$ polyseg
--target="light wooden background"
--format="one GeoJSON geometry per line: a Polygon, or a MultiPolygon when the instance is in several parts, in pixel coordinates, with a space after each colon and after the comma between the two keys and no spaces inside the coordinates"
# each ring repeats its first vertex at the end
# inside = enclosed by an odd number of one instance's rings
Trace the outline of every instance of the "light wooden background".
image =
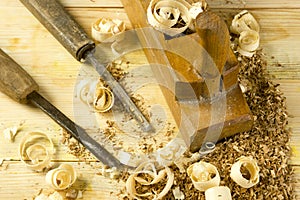
{"type": "MultiPolygon", "coordinates": [[[[68,116],[73,119],[73,89],[77,74],[81,66],[46,30],[18,0],[0,0],[0,47],[13,58],[31,74],[40,86],[40,93],[48,99],[68,116]]],[[[212,9],[225,15],[238,13],[243,8],[249,9],[257,19],[261,27],[261,45],[268,57],[269,63],[268,69],[274,77],[274,81],[281,84],[281,89],[287,98],[288,108],[290,116],[289,125],[292,129],[293,133],[290,144],[293,152],[293,156],[289,164],[295,167],[295,180],[300,178],[300,109],[299,105],[300,91],[300,1],[296,0],[279,1],[267,0],[209,0],[209,4],[212,9]]],[[[0,133],[6,128],[14,125],[21,121],[26,120],[24,128],[16,138],[15,143],[9,143],[3,139],[3,134],[0,134],[0,158],[5,158],[4,165],[0,167],[0,199],[30,199],[42,189],[46,190],[50,188],[44,182],[44,173],[35,173],[25,167],[19,160],[17,148],[22,135],[29,131],[40,130],[50,134],[54,141],[58,153],[52,161],[56,163],[68,162],[74,165],[79,173],[79,179],[77,185],[85,188],[84,199],[116,199],[115,195],[118,193],[118,189],[121,185],[104,178],[95,174],[98,172],[97,163],[87,164],[80,162],[74,157],[66,153],[66,147],[60,144],[60,127],[38,109],[24,105],[17,104],[4,95],[0,93],[0,133]],[[7,169],[3,166],[8,164],[7,169]]],[[[123,19],[130,28],[129,21],[119,0],[60,0],[67,9],[90,35],[90,25],[98,18],[103,16],[123,19]]],[[[139,55],[134,58],[138,62],[145,62],[145,56],[139,55]]],[[[300,183],[295,185],[296,192],[300,197],[300,183]]]]}

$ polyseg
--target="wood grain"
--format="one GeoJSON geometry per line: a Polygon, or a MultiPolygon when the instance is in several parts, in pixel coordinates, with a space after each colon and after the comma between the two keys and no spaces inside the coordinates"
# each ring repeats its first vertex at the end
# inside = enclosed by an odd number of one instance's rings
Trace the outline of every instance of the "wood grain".
{"type": "MultiPolygon", "coordinates": [[[[208,3],[211,8],[231,8],[250,9],[273,8],[286,8],[293,9],[300,8],[300,2],[297,0],[289,0],[284,2],[278,1],[266,0],[262,1],[258,0],[218,0],[220,1],[212,0],[207,0],[208,3]]],[[[94,8],[98,7],[107,8],[119,8],[123,7],[120,0],[71,0],[73,1],[65,0],[61,0],[61,2],[64,6],[73,8],[76,7],[85,7],[94,8]]],[[[21,4],[17,1],[2,1],[0,4],[2,6],[21,6],[21,4]]],[[[197,0],[191,0],[192,2],[194,1],[195,2],[197,0]]]]}
{"type": "MultiPolygon", "coordinates": [[[[40,93],[48,99],[68,116],[73,119],[73,89],[81,64],[76,61],[30,13],[22,5],[19,1],[1,0],[0,5],[0,47],[29,72],[40,86],[40,93]]],[[[274,77],[274,81],[281,84],[281,89],[287,98],[287,105],[290,116],[288,125],[292,128],[291,146],[293,153],[290,163],[295,169],[295,180],[300,178],[300,108],[299,104],[300,92],[300,6],[300,1],[296,0],[282,1],[262,0],[247,0],[245,5],[239,0],[227,1],[211,0],[207,2],[213,10],[227,17],[231,17],[242,9],[249,7],[261,26],[261,45],[268,61],[268,70],[274,77]]],[[[52,162],[56,165],[61,162],[67,162],[73,164],[80,173],[79,184],[87,185],[84,194],[84,199],[116,199],[117,190],[114,183],[96,174],[98,170],[81,162],[77,162],[76,158],[67,153],[67,148],[61,144],[61,137],[60,128],[38,109],[17,103],[0,93],[0,157],[13,161],[4,161],[4,165],[9,164],[7,170],[0,166],[0,199],[30,199],[38,193],[40,189],[50,190],[44,180],[44,174],[39,174],[26,169],[20,161],[16,150],[22,135],[31,130],[37,130],[44,131],[51,135],[57,148],[57,153],[52,162]],[[3,139],[2,131],[6,128],[14,125],[22,120],[26,120],[24,130],[17,135],[15,143],[9,143],[3,139]],[[22,189],[22,192],[15,192],[18,190],[22,189]]],[[[90,35],[90,24],[100,17],[106,16],[123,19],[130,29],[130,24],[119,0],[62,0],[61,2],[90,35]]],[[[132,56],[131,62],[139,65],[146,61],[146,57],[138,53],[132,56]]],[[[295,191],[300,197],[300,183],[295,183],[295,191]]],[[[151,91],[153,96],[157,95],[156,91],[151,91]]]]}

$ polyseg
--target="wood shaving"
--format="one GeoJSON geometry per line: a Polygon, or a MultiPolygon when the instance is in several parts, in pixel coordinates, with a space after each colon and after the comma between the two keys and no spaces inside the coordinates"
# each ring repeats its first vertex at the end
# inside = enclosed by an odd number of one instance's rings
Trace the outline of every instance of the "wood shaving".
{"type": "Polygon", "coordinates": [[[99,84],[97,84],[96,89],[94,94],[94,98],[93,105],[96,111],[102,113],[109,111],[112,107],[114,103],[114,95],[110,89],[106,87],[103,86],[99,86],[99,84]]]}
{"type": "Polygon", "coordinates": [[[57,168],[53,169],[47,172],[46,177],[45,176],[46,181],[50,186],[56,190],[63,190],[70,187],[75,182],[77,178],[77,174],[73,166],[69,164],[62,164],[57,168]]]}
{"type": "Polygon", "coordinates": [[[16,126],[15,126],[7,128],[3,131],[4,137],[7,141],[12,142],[14,142],[16,136],[20,130],[21,130],[24,123],[25,122],[21,122],[16,126]]]}
{"type": "Polygon", "coordinates": [[[200,161],[201,162],[197,162],[191,165],[187,168],[187,173],[192,180],[194,187],[200,191],[202,191],[202,192],[212,187],[219,186],[220,182],[220,177],[219,173],[217,169],[214,165],[211,164],[206,162],[200,161]]]}
{"type": "Polygon", "coordinates": [[[174,36],[183,32],[189,28],[193,29],[192,25],[192,20],[196,18],[199,13],[203,12],[203,7],[206,7],[206,4],[202,5],[202,2],[198,2],[196,3],[190,4],[184,0],[171,1],[169,0],[151,0],[151,1],[147,9],[147,17],[149,24],[153,26],[156,29],[171,36],[174,36]]]}
{"type": "Polygon", "coordinates": [[[235,44],[231,45],[235,48],[232,48],[242,55],[248,57],[252,57],[257,49],[258,49],[260,43],[258,42],[260,41],[259,30],[260,29],[259,25],[255,19],[247,10],[242,10],[239,14],[235,15],[233,20],[232,21],[230,28],[231,33],[239,35],[239,39],[235,39],[235,44]]]}
{"type": "Polygon", "coordinates": [[[234,16],[234,18],[230,27],[230,31],[235,34],[239,34],[244,31],[248,30],[252,30],[258,32],[259,32],[260,29],[259,25],[253,15],[248,12],[247,10],[244,10],[234,16]]]}
{"type": "Polygon", "coordinates": [[[106,42],[110,41],[108,39],[117,34],[119,34],[125,31],[126,27],[124,22],[118,19],[103,18],[99,18],[92,26],[92,38],[99,42],[106,42]]]}
{"type": "Polygon", "coordinates": [[[205,199],[208,200],[232,200],[231,193],[229,188],[225,186],[218,186],[210,188],[209,189],[205,191],[205,199]]]}
{"type": "Polygon", "coordinates": [[[99,173],[105,177],[109,177],[111,179],[118,179],[120,177],[121,173],[121,172],[114,167],[112,168],[107,167],[109,166],[102,166],[101,169],[101,173],[99,173]]]}
{"type": "Polygon", "coordinates": [[[184,200],[185,199],[185,195],[184,194],[180,189],[180,187],[174,187],[176,188],[172,190],[172,192],[174,196],[175,200],[184,200]]]}
{"type": "Polygon", "coordinates": [[[237,50],[241,55],[249,57],[252,57],[259,46],[259,43],[260,37],[258,33],[258,32],[252,30],[242,31],[239,37],[239,44],[237,50]]]}
{"type": "Polygon", "coordinates": [[[259,169],[255,160],[254,161],[252,157],[245,157],[243,156],[237,159],[239,160],[233,164],[231,168],[230,177],[239,185],[244,188],[249,188],[255,185],[259,182],[259,169]],[[249,172],[249,177],[244,177],[241,170],[243,166],[247,171],[248,174],[249,172]]]}
{"type": "Polygon", "coordinates": [[[52,141],[45,133],[37,132],[30,132],[23,137],[19,145],[19,154],[21,158],[21,161],[29,168],[36,171],[41,171],[50,166],[51,159],[55,151],[53,142],[52,141]]]}
{"type": "Polygon", "coordinates": [[[171,169],[167,167],[159,171],[158,172],[154,164],[155,163],[149,162],[145,162],[147,163],[143,163],[137,167],[133,174],[130,175],[126,181],[126,186],[127,192],[131,198],[135,198],[139,199],[139,197],[144,197],[152,199],[161,199],[168,193],[172,186],[173,185],[174,175],[171,169]],[[153,191],[151,187],[151,192],[148,188],[147,190],[143,189],[144,186],[148,187],[149,186],[153,187],[152,186],[154,185],[163,185],[163,186],[162,190],[157,190],[159,191],[154,190],[153,191]],[[165,175],[167,178],[166,182],[165,180],[165,175]]]}

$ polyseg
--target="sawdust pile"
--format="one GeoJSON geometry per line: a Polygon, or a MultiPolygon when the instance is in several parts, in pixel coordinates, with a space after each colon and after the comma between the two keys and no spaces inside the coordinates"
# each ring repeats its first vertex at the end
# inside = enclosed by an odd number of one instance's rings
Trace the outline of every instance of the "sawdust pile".
{"type": "Polygon", "coordinates": [[[61,142],[68,147],[68,151],[67,152],[72,155],[78,158],[83,161],[87,161],[88,160],[92,157],[89,151],[73,137],[72,136],[70,133],[63,129],[62,130],[62,138],[61,142]]]}
{"type": "MultiPolygon", "coordinates": [[[[293,182],[292,178],[293,170],[288,164],[290,153],[290,148],[288,144],[290,136],[290,132],[287,127],[288,121],[288,115],[286,107],[286,99],[280,90],[279,85],[272,82],[271,78],[266,70],[267,62],[262,52],[258,52],[251,58],[239,57],[241,68],[239,76],[239,80],[246,90],[245,96],[254,117],[254,125],[252,130],[247,132],[241,133],[229,138],[225,139],[217,144],[215,151],[203,157],[203,161],[209,162],[217,167],[221,177],[221,181],[220,185],[227,186],[231,189],[232,199],[287,199],[291,200],[296,198],[293,194],[293,182]],[[232,165],[240,156],[251,156],[257,160],[260,171],[260,182],[252,188],[245,189],[237,185],[230,177],[230,169],[232,165]]],[[[185,194],[185,199],[205,199],[204,193],[200,192],[193,187],[191,180],[186,173],[180,173],[175,165],[171,167],[175,172],[175,181],[172,189],[179,186],[181,191],[185,194]]],[[[164,199],[174,199],[171,190],[164,199]]]]}

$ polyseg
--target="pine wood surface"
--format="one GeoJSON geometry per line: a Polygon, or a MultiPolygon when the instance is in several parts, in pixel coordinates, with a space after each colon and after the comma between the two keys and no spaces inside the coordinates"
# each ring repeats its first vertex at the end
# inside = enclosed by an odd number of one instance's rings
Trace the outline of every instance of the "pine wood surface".
{"type": "MultiPolygon", "coordinates": [[[[119,192],[114,185],[116,183],[97,175],[97,163],[93,162],[88,165],[67,153],[67,148],[60,143],[61,136],[60,127],[38,109],[31,106],[18,104],[1,93],[0,98],[0,157],[5,159],[4,163],[0,168],[0,199],[30,199],[42,189],[49,189],[44,180],[44,174],[32,172],[21,163],[18,154],[18,143],[25,133],[32,130],[39,130],[50,134],[54,141],[57,153],[53,159],[54,165],[64,162],[72,163],[79,172],[79,181],[75,184],[83,184],[85,188],[84,199],[116,199],[115,195],[119,192]],[[23,131],[18,134],[14,143],[10,143],[4,140],[2,132],[5,128],[12,126],[26,119],[23,131]]],[[[18,0],[0,0],[0,47],[31,74],[40,87],[40,93],[47,98],[65,114],[73,120],[73,92],[76,79],[81,66],[30,13],[18,0]]],[[[291,145],[293,154],[290,163],[295,169],[295,180],[300,180],[300,109],[299,105],[300,91],[300,2],[296,0],[283,1],[235,0],[230,1],[212,0],[207,3],[216,12],[228,19],[242,9],[246,8],[250,10],[257,19],[261,27],[261,46],[268,60],[268,70],[273,77],[274,82],[281,83],[280,87],[287,99],[288,110],[290,115],[289,126],[292,130],[291,145]]],[[[90,34],[90,24],[100,17],[107,16],[124,20],[130,29],[131,25],[119,0],[76,0],[72,1],[66,0],[60,0],[63,4],[85,30],[90,34]]],[[[140,52],[127,58],[133,63],[137,65],[147,62],[145,56],[140,52]]],[[[295,183],[295,191],[300,197],[300,183],[295,183]]],[[[160,90],[152,90],[151,95],[155,96],[160,94],[160,90]]],[[[122,187],[119,183],[117,187],[122,187]]]]}

